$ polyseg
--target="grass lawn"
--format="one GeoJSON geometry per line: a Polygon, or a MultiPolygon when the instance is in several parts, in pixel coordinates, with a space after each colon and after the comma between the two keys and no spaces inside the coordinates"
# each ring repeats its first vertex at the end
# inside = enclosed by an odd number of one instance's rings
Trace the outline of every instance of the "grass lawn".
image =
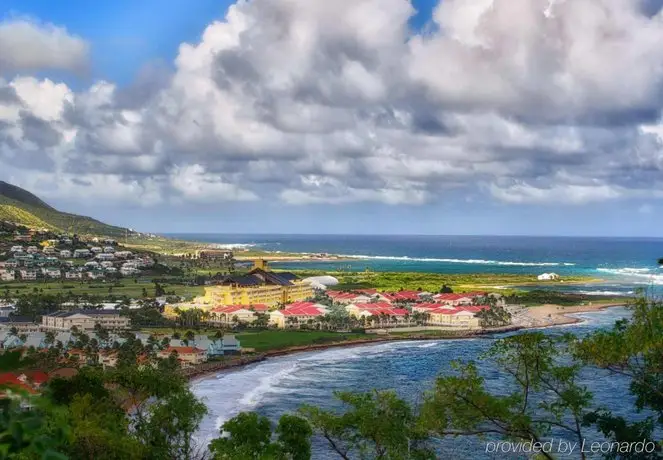
{"type": "MultiPolygon", "coordinates": [[[[342,341],[352,339],[357,339],[376,338],[377,335],[357,333],[343,333],[323,331],[272,330],[264,330],[260,331],[247,331],[234,333],[244,348],[252,348],[259,352],[274,350],[297,346],[302,346],[342,341]]],[[[186,328],[176,328],[175,330],[183,337],[188,330],[192,330],[197,335],[207,335],[212,336],[217,333],[220,329],[202,329],[198,330],[186,328]]],[[[174,328],[146,328],[141,331],[151,334],[172,336],[174,328]]]]}
{"type": "Polygon", "coordinates": [[[239,333],[236,337],[240,340],[242,347],[253,348],[257,351],[264,351],[281,349],[289,347],[328,343],[341,341],[351,339],[363,339],[375,337],[372,335],[357,333],[342,333],[323,331],[309,331],[270,330],[266,331],[239,333]]]}
{"type": "MultiPolygon", "coordinates": [[[[132,298],[141,298],[144,287],[150,297],[155,297],[155,284],[142,279],[137,283],[132,279],[121,279],[117,285],[111,282],[104,283],[101,280],[83,283],[75,281],[33,282],[10,282],[0,283],[0,295],[8,289],[11,294],[25,294],[33,292],[37,289],[47,294],[63,294],[70,293],[78,295],[87,294],[91,296],[104,297],[111,295],[118,297],[125,296],[132,298]]],[[[204,294],[203,287],[197,286],[174,285],[164,284],[164,289],[168,292],[174,291],[176,295],[192,297],[204,294]]]]}

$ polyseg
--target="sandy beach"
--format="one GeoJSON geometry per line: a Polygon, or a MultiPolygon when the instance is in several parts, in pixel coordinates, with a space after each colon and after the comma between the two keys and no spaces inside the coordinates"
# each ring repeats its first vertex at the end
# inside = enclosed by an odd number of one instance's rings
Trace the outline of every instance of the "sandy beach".
{"type": "Polygon", "coordinates": [[[525,308],[520,312],[514,314],[513,320],[513,324],[525,328],[530,328],[554,326],[577,323],[581,320],[568,315],[572,313],[580,313],[597,311],[612,307],[623,306],[628,302],[625,301],[616,302],[591,304],[573,306],[545,305],[525,308]]]}

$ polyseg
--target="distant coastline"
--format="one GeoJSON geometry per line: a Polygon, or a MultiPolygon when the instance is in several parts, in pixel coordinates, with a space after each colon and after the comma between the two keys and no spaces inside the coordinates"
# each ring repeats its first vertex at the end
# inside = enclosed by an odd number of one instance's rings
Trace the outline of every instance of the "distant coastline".
{"type": "Polygon", "coordinates": [[[576,324],[584,321],[568,314],[596,312],[610,308],[626,306],[627,301],[591,305],[581,305],[565,307],[557,305],[545,305],[537,307],[528,307],[527,311],[535,322],[528,324],[522,322],[508,326],[476,331],[455,331],[459,334],[449,335],[428,335],[424,333],[400,336],[396,335],[380,336],[370,339],[356,339],[344,341],[283,348],[268,351],[251,356],[244,355],[228,362],[219,362],[216,368],[194,372],[187,376],[192,384],[209,378],[215,375],[234,370],[272,358],[301,353],[323,351],[327,349],[368,346],[387,342],[414,341],[460,340],[472,338],[489,338],[494,335],[509,332],[532,330],[576,324]]]}

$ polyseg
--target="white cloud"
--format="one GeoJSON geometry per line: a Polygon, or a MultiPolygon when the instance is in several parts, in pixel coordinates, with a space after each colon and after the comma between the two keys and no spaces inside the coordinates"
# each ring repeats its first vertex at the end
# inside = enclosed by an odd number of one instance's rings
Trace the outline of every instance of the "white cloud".
{"type": "Polygon", "coordinates": [[[202,202],[243,201],[251,201],[259,199],[253,192],[242,189],[236,185],[231,183],[225,182],[219,177],[215,177],[206,174],[205,169],[199,165],[191,165],[184,167],[175,167],[170,179],[171,186],[175,191],[179,192],[181,197],[186,200],[202,202]]]}
{"type": "MultiPolygon", "coordinates": [[[[433,20],[440,29],[413,36],[408,21],[415,10],[404,0],[338,0],[331,2],[303,0],[252,0],[233,4],[224,19],[208,25],[199,43],[181,44],[172,76],[147,73],[139,84],[124,89],[103,80],[78,93],[57,82],[23,77],[0,83],[0,165],[11,165],[16,174],[31,175],[33,170],[52,171],[40,177],[46,183],[74,177],[118,190],[118,200],[133,192],[145,203],[166,200],[201,202],[220,200],[243,201],[274,196],[289,204],[376,202],[391,204],[417,204],[440,199],[452,188],[470,195],[479,192],[508,203],[567,203],[581,205],[598,201],[661,196],[663,188],[662,108],[663,17],[642,14],[637,3],[624,0],[445,0],[436,7],[433,20]]],[[[37,47],[44,40],[28,35],[37,47]]]]}
{"type": "Polygon", "coordinates": [[[541,188],[528,184],[516,184],[502,188],[493,184],[490,188],[492,194],[497,198],[503,201],[513,203],[539,203],[552,204],[567,203],[578,205],[618,198],[622,196],[623,192],[616,188],[605,185],[570,185],[564,184],[554,185],[545,188],[541,188]]]}
{"type": "Polygon", "coordinates": [[[82,72],[87,68],[88,62],[89,45],[81,38],[70,35],[66,29],[50,24],[43,24],[28,19],[18,18],[13,18],[0,23],[0,73],[40,71],[47,69],[67,70],[77,72],[82,72]]]}

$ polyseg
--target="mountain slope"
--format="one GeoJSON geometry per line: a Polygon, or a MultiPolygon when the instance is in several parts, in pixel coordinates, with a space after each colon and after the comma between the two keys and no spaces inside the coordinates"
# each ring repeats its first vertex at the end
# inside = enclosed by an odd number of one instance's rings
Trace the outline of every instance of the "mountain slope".
{"type": "Polygon", "coordinates": [[[128,230],[121,227],[109,225],[89,217],[58,211],[33,194],[19,187],[0,181],[0,219],[18,223],[35,228],[42,228],[84,235],[93,235],[117,237],[124,236],[128,230]]]}

